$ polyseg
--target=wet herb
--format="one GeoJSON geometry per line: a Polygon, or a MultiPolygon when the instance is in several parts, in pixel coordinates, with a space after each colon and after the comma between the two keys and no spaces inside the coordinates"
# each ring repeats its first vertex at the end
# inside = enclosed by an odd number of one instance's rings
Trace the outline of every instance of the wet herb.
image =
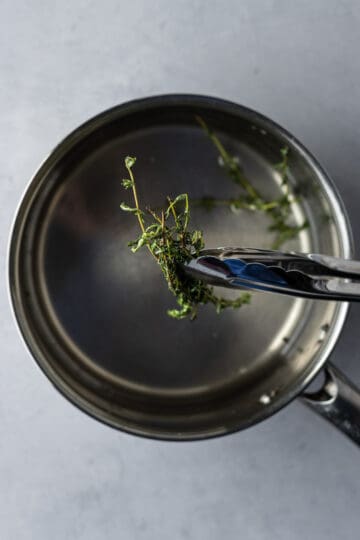
{"type": "MultiPolygon", "coordinates": [[[[204,247],[203,233],[198,230],[189,231],[190,210],[188,194],[182,194],[172,199],[168,197],[167,207],[163,210],[140,207],[135,181],[132,169],[137,159],[129,156],[125,159],[125,165],[130,176],[122,182],[125,189],[132,189],[134,206],[130,207],[124,203],[120,204],[121,209],[136,215],[142,233],[133,241],[128,243],[134,253],[145,246],[159,265],[170,290],[176,298],[179,308],[166,311],[173,318],[182,319],[188,317],[192,320],[196,318],[199,305],[212,303],[218,313],[228,307],[237,308],[250,302],[250,294],[244,293],[234,300],[216,296],[212,287],[185,275],[181,270],[181,266],[192,258],[197,256],[204,247]]],[[[191,200],[191,204],[211,210],[219,206],[226,206],[233,211],[244,210],[265,212],[270,218],[269,231],[276,233],[272,248],[278,249],[284,242],[297,236],[299,232],[309,226],[306,221],[300,225],[292,225],[289,221],[291,213],[291,205],[297,200],[290,191],[288,179],[288,148],[281,149],[281,161],[274,166],[280,174],[282,193],[280,197],[274,200],[267,200],[249,181],[244,174],[236,157],[230,155],[217,136],[201,117],[195,117],[218,151],[221,164],[230,178],[241,190],[234,198],[220,199],[209,196],[196,200],[191,200]]]]}
{"type": "Polygon", "coordinates": [[[161,211],[140,207],[134,175],[132,170],[137,158],[127,156],[125,160],[125,165],[129,174],[129,178],[123,180],[122,184],[125,189],[131,189],[135,206],[131,207],[124,203],[120,205],[122,210],[134,214],[138,221],[141,232],[137,239],[128,244],[134,253],[145,246],[159,265],[170,290],[176,298],[179,308],[166,311],[168,315],[177,319],[182,319],[188,317],[192,320],[196,318],[199,305],[210,303],[214,305],[218,314],[225,308],[238,308],[250,301],[250,294],[244,293],[234,300],[226,299],[215,295],[213,287],[209,286],[198,280],[185,276],[181,269],[181,265],[200,253],[204,246],[203,233],[198,230],[188,231],[190,215],[188,194],[182,194],[173,199],[168,197],[168,205],[166,209],[161,211]]]}
{"type": "Polygon", "coordinates": [[[227,206],[233,211],[237,211],[241,209],[265,212],[271,220],[268,230],[276,234],[272,246],[273,249],[278,249],[286,241],[295,238],[300,231],[308,227],[307,220],[300,225],[293,225],[289,223],[289,219],[291,212],[291,206],[297,199],[291,194],[288,179],[288,155],[289,151],[287,147],[280,149],[281,161],[273,166],[278,170],[281,177],[281,183],[282,193],[280,197],[274,200],[267,201],[251,184],[244,174],[236,157],[231,156],[212,129],[209,127],[201,117],[196,116],[196,119],[218,151],[220,163],[232,181],[239,186],[242,190],[236,197],[225,199],[219,199],[207,196],[203,198],[191,201],[192,204],[203,207],[210,211],[217,206],[227,206]]]}

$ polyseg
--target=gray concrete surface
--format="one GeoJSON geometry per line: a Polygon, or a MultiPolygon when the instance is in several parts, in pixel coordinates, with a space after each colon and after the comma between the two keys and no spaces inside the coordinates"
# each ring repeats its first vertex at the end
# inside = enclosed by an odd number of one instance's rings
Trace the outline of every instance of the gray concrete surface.
{"type": "MultiPolygon", "coordinates": [[[[192,92],[216,95],[248,105],[272,117],[297,135],[317,156],[333,176],[348,207],[358,247],[360,243],[360,153],[359,86],[360,4],[355,0],[317,0],[292,2],[284,0],[177,0],[118,0],[61,2],[48,0],[2,0],[0,4],[0,185],[1,219],[0,342],[0,540],[160,540],[177,539],[238,540],[355,539],[360,528],[360,453],[357,447],[297,401],[264,424],[241,433],[209,442],[180,444],[151,442],[118,433],[86,417],[56,393],[25,352],[10,315],[4,273],[7,239],[12,217],[22,191],[35,167],[63,136],[93,114],[130,98],[166,92],[192,92]]],[[[360,306],[354,306],[332,360],[360,385],[360,306]]]]}

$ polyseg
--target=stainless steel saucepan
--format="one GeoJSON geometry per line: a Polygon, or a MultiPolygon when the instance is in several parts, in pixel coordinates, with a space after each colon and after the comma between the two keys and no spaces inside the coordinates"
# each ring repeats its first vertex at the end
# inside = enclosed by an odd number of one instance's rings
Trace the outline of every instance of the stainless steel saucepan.
{"type": "MultiPolygon", "coordinates": [[[[360,393],[341,373],[327,362],[345,321],[348,304],[254,293],[250,306],[216,315],[211,306],[204,306],[196,322],[170,320],[165,311],[175,304],[156,265],[146,252],[132,255],[126,243],[138,235],[136,220],[119,209],[119,203],[128,197],[121,185],[126,154],[138,157],[135,169],[140,199],[151,207],[164,204],[164,196],[187,192],[192,199],[209,195],[221,197],[232,196],[235,188],[217,162],[216,151],[193,117],[200,115],[212,126],[231,153],[238,156],[249,179],[270,199],[279,195],[281,178],[275,168],[281,147],[289,146],[290,185],[301,196],[293,211],[294,223],[310,222],[297,238],[283,247],[288,251],[319,253],[347,259],[352,256],[351,230],[342,201],[330,179],[314,158],[292,135],[270,120],[247,108],[214,98],[186,95],[169,95],[133,101],[106,111],[75,130],[55,149],[32,178],[19,207],[12,232],[9,254],[9,286],[15,317],[27,347],[45,374],[61,393],[88,414],[112,426],[135,434],[162,439],[181,440],[202,439],[243,429],[269,417],[298,395],[360,445],[360,393]],[[304,394],[308,385],[323,368],[326,374],[324,385],[315,395],[304,394]]],[[[272,240],[266,216],[249,212],[233,213],[226,208],[210,211],[196,206],[192,211],[192,223],[203,230],[207,246],[245,245],[268,249],[272,240]]]]}

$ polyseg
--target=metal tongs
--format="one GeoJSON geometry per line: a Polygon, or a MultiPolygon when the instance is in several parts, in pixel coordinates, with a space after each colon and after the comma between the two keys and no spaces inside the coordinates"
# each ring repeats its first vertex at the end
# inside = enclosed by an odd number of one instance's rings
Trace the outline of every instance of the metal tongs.
{"type": "Polygon", "coordinates": [[[250,289],[277,293],[308,298],[343,301],[360,301],[360,261],[346,260],[326,255],[297,253],[248,248],[218,248],[202,251],[200,256],[193,259],[183,267],[186,273],[211,285],[239,289],[250,289]]]}

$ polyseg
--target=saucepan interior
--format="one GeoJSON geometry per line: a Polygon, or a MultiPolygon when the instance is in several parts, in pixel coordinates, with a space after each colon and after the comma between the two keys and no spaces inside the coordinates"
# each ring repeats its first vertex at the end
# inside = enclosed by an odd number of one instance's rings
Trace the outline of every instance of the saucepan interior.
{"type": "MultiPolygon", "coordinates": [[[[273,167],[280,159],[280,148],[289,147],[290,184],[300,198],[293,210],[292,222],[300,224],[306,219],[310,226],[284,247],[289,250],[314,251],[347,258],[350,254],[350,231],[341,201],[325,173],[303,147],[279,126],[249,109],[216,99],[194,96],[163,96],[129,103],[103,113],[79,128],[58,146],[35,175],[24,197],[15,222],[10,253],[10,285],[15,314],[23,336],[39,366],[62,393],[87,413],[115,427],[146,436],[179,440],[210,437],[243,428],[269,416],[301,392],[326,359],[340,332],[348,306],[330,302],[317,302],[255,292],[250,305],[217,315],[212,306],[202,307],[195,322],[170,320],[165,311],[175,305],[158,268],[147,252],[132,254],[126,243],[138,235],[137,220],[119,209],[119,203],[131,195],[120,186],[125,175],[124,156],[137,156],[135,169],[140,201],[155,208],[163,205],[165,196],[188,192],[191,199],[207,196],[223,198],[234,196],[238,191],[218,162],[217,152],[194,118],[199,114],[215,130],[228,150],[238,157],[246,175],[266,197],[273,198],[281,193],[279,172],[273,167]]],[[[246,211],[234,213],[226,207],[211,210],[193,206],[191,213],[193,226],[203,230],[207,247],[230,246],[270,247],[273,237],[267,230],[269,223],[267,216],[246,211]]]]}

